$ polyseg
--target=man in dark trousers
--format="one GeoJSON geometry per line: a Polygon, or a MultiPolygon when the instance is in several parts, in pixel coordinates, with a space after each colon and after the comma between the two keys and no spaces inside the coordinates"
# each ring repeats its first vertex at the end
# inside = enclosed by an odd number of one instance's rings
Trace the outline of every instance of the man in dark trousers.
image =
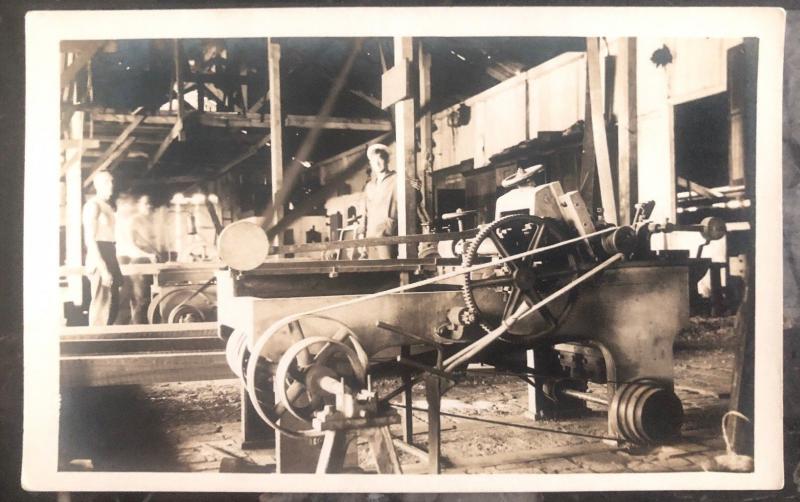
{"type": "Polygon", "coordinates": [[[91,285],[91,302],[89,310],[89,326],[99,326],[113,324],[117,314],[119,302],[119,288],[122,282],[122,276],[116,256],[115,241],[115,216],[111,201],[113,190],[113,178],[108,171],[100,171],[95,176],[93,182],[96,194],[85,203],[82,216],[84,232],[84,242],[87,249],[86,269],[91,285]]]}

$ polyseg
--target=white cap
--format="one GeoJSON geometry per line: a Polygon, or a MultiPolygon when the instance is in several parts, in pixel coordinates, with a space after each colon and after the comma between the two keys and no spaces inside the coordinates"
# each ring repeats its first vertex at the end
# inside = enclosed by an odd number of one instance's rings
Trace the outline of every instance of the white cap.
{"type": "Polygon", "coordinates": [[[367,157],[370,159],[376,155],[381,151],[388,157],[390,154],[389,148],[385,145],[378,143],[368,146],[367,153],[367,157]]]}

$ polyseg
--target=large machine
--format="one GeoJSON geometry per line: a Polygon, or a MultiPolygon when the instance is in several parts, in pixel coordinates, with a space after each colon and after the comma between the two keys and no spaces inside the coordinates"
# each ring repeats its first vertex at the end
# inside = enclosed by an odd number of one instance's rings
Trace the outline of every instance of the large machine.
{"type": "MultiPolygon", "coordinates": [[[[227,267],[217,273],[218,319],[230,369],[242,380],[245,444],[264,439],[263,423],[274,429],[278,472],[341,472],[346,466],[349,434],[367,435],[379,472],[401,472],[387,427],[402,420],[391,401],[403,394],[405,431],[409,438],[412,385],[425,382],[429,429],[427,459],[430,472],[440,472],[439,406],[442,392],[468,375],[471,363],[483,363],[505,373],[514,373],[536,388],[533,406],[538,416],[558,416],[558,411],[590,401],[608,406],[609,435],[624,443],[647,444],[668,442],[679,435],[684,411],[673,389],[672,342],[688,321],[689,259],[650,252],[650,235],[680,229],[648,221],[653,203],[639,205],[631,226],[615,226],[593,218],[577,191],[564,193],[558,181],[536,186],[532,178],[541,166],[532,166],[503,180],[508,192],[497,200],[495,220],[477,229],[456,233],[381,238],[323,244],[339,248],[384,244],[415,245],[420,242],[453,241],[443,247],[461,251],[460,259],[428,258],[396,260],[316,261],[281,260],[280,256],[304,246],[272,248],[261,227],[244,221],[227,227],[220,236],[219,255],[227,267]],[[397,386],[378,392],[375,381],[394,376],[397,386]],[[587,392],[588,381],[606,384],[605,393],[587,392]]],[[[707,243],[725,235],[724,222],[709,218],[700,225],[680,230],[699,230],[707,243]]]]}

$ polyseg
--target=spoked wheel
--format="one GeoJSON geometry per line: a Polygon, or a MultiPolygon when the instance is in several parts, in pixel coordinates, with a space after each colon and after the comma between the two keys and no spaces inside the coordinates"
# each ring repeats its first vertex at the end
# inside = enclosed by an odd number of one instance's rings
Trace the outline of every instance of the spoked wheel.
{"type": "MultiPolygon", "coordinates": [[[[487,332],[499,326],[501,322],[520,310],[535,305],[560,288],[576,278],[578,274],[577,253],[573,244],[548,250],[465,275],[462,289],[465,304],[487,332]],[[494,294],[502,294],[502,307],[498,309],[494,294]]],[[[501,258],[557,244],[565,239],[554,221],[530,215],[511,215],[499,219],[482,228],[470,244],[464,257],[463,266],[471,266],[480,261],[481,256],[501,258]]],[[[513,324],[502,340],[525,343],[553,332],[563,323],[574,301],[576,292],[572,291],[555,299],[532,314],[513,324]]]]}
{"type": "Polygon", "coordinates": [[[310,424],[314,414],[328,404],[334,404],[337,391],[342,386],[352,391],[364,389],[366,382],[366,368],[359,358],[356,351],[343,342],[323,337],[310,337],[297,342],[284,354],[279,363],[275,378],[276,402],[282,403],[293,416],[310,424]]]}
{"type": "Polygon", "coordinates": [[[209,295],[202,291],[197,294],[195,286],[171,290],[162,295],[156,296],[149,305],[147,315],[149,324],[157,324],[165,322],[172,323],[201,322],[209,320],[209,313],[214,311],[215,303],[209,295]]]}
{"type": "Polygon", "coordinates": [[[249,396],[255,410],[262,420],[279,432],[291,437],[307,437],[320,435],[311,427],[310,418],[327,404],[317,382],[329,382],[329,378],[356,387],[358,382],[364,380],[368,358],[352,330],[342,323],[333,319],[321,316],[291,316],[275,323],[257,340],[246,364],[245,381],[249,396]]]}

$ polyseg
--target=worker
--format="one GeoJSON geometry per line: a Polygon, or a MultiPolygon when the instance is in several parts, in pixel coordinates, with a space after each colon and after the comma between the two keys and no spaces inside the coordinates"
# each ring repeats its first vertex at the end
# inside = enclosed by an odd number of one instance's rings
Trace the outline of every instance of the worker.
{"type": "Polygon", "coordinates": [[[96,194],[85,203],[82,215],[85,245],[87,249],[86,268],[91,284],[91,301],[89,311],[89,326],[100,326],[112,324],[115,320],[117,314],[119,297],[119,288],[122,281],[122,276],[117,259],[115,245],[115,214],[112,206],[113,176],[107,171],[100,171],[94,176],[93,183],[96,194]]]}
{"type": "MultiPolygon", "coordinates": [[[[149,197],[145,194],[136,199],[128,193],[118,199],[116,229],[117,253],[119,263],[123,265],[130,264],[148,264],[157,261],[157,249],[153,230],[149,197]]],[[[115,324],[144,324],[148,322],[147,315],[147,310],[150,300],[150,286],[152,282],[152,275],[135,273],[124,275],[120,291],[120,310],[115,324]]]]}
{"type": "MultiPolygon", "coordinates": [[[[397,220],[396,181],[395,172],[389,169],[389,148],[382,144],[372,144],[367,151],[367,157],[369,161],[371,173],[370,179],[364,187],[364,202],[365,216],[360,223],[359,233],[366,238],[384,237],[397,235],[397,220]]],[[[367,255],[369,259],[392,259],[395,254],[396,246],[368,246],[367,255]]]]}

